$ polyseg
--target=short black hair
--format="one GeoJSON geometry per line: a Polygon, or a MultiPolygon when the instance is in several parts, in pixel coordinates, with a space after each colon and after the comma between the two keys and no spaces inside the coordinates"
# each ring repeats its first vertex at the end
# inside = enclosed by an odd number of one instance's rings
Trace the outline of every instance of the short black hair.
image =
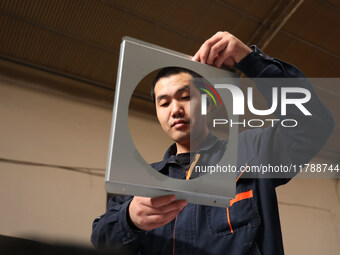
{"type": "Polygon", "coordinates": [[[191,75],[194,78],[203,78],[202,76],[191,70],[186,68],[180,67],[164,67],[166,68],[162,68],[155,77],[151,86],[151,94],[153,102],[155,103],[155,94],[154,89],[157,82],[162,78],[166,78],[183,72],[183,73],[187,73],[191,75]]]}

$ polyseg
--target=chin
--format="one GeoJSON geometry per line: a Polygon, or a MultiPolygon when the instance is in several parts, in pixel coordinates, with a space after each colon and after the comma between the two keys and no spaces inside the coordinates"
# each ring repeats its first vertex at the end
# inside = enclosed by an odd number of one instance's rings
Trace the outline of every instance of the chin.
{"type": "Polygon", "coordinates": [[[186,143],[190,143],[190,133],[184,133],[184,132],[180,134],[173,134],[171,137],[171,138],[174,142],[179,143],[185,144],[186,143]]]}

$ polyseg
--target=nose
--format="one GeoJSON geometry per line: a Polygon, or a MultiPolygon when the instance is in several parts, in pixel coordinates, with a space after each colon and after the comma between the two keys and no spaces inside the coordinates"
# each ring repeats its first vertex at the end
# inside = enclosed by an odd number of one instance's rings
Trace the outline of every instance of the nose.
{"type": "Polygon", "coordinates": [[[175,100],[174,101],[172,105],[172,110],[171,114],[172,118],[179,118],[184,117],[184,109],[183,105],[179,102],[175,100]]]}

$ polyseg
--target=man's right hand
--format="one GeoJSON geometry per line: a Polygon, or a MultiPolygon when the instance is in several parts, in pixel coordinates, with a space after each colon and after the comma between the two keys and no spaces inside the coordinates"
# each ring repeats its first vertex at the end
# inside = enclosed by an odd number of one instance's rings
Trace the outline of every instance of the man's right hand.
{"type": "Polygon", "coordinates": [[[173,195],[162,196],[153,198],[141,197],[135,196],[131,202],[129,206],[129,214],[131,220],[135,226],[142,230],[151,230],[162,226],[168,223],[174,219],[178,214],[187,204],[187,200],[179,200],[175,201],[176,197],[173,195]]]}

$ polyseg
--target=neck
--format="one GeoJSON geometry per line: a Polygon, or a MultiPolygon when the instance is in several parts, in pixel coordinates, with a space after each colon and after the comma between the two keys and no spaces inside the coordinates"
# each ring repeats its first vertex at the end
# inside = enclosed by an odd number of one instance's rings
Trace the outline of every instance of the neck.
{"type": "Polygon", "coordinates": [[[177,143],[176,141],[177,153],[178,154],[192,152],[196,152],[207,137],[209,133],[208,129],[206,129],[206,130],[193,138],[192,137],[188,143],[177,143]]]}

